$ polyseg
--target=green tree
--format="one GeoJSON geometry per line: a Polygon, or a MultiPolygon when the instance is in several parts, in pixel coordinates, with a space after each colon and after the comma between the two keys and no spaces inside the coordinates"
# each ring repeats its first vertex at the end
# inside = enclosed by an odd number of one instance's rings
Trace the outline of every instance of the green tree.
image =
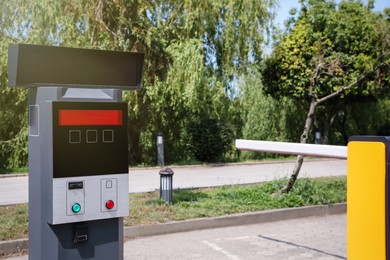
{"type": "Polygon", "coordinates": [[[390,136],[390,99],[386,98],[384,99],[379,99],[375,102],[364,100],[362,101],[349,103],[344,105],[345,107],[336,118],[333,126],[332,127],[332,135],[331,137],[332,143],[345,145],[351,135],[371,135],[390,136]]]}
{"type": "MultiPolygon", "coordinates": [[[[273,1],[244,1],[230,0],[228,1],[159,1],[150,11],[148,18],[151,22],[151,26],[160,37],[158,44],[162,47],[158,50],[166,57],[162,62],[158,60],[151,65],[159,64],[167,70],[160,74],[146,74],[144,92],[139,95],[142,99],[131,103],[136,103],[138,107],[147,109],[134,110],[134,118],[141,119],[147,119],[133,135],[139,137],[138,147],[142,149],[138,154],[146,155],[149,160],[155,158],[154,132],[163,131],[166,137],[166,151],[167,162],[192,156],[190,150],[185,142],[190,126],[195,122],[203,120],[218,120],[229,123],[231,115],[231,99],[229,95],[234,75],[249,63],[258,63],[261,58],[261,45],[264,41],[264,37],[270,18],[268,7],[273,6],[273,1]]],[[[140,161],[138,157],[134,162],[140,161]]],[[[146,160],[145,156],[142,161],[146,160]]]]}
{"type": "MultiPolygon", "coordinates": [[[[144,52],[146,57],[144,72],[143,88],[138,92],[124,92],[124,98],[129,102],[129,133],[130,155],[129,161],[133,164],[155,161],[155,132],[162,130],[165,134],[166,154],[168,162],[180,159],[185,153],[186,146],[183,141],[190,123],[202,119],[219,120],[223,122],[231,121],[231,99],[230,94],[234,75],[243,69],[248,63],[255,64],[261,61],[262,48],[271,16],[270,7],[274,6],[274,0],[249,1],[233,0],[207,1],[179,0],[71,0],[67,1],[53,0],[15,0],[0,2],[0,27],[2,67],[0,91],[9,93],[9,98],[2,97],[0,112],[6,118],[4,122],[11,122],[13,114],[18,113],[17,117],[26,118],[26,110],[17,111],[14,104],[26,107],[26,96],[24,90],[9,90],[6,77],[6,48],[8,44],[21,42],[25,43],[99,49],[144,52]]],[[[9,136],[2,136],[1,140],[7,142],[15,137],[25,125],[25,121],[15,121],[13,132],[8,130],[2,123],[0,132],[7,132],[9,136]]]]}
{"type": "MultiPolygon", "coordinates": [[[[241,116],[243,121],[242,134],[243,139],[257,140],[282,141],[298,141],[297,137],[300,133],[296,130],[301,129],[304,118],[300,113],[301,107],[300,103],[288,97],[281,97],[279,101],[270,95],[264,93],[264,88],[262,83],[263,78],[258,67],[248,68],[248,72],[239,78],[238,85],[240,91],[239,95],[241,116]]],[[[252,152],[246,152],[243,158],[258,159],[273,156],[272,154],[268,154],[252,152]]]]}
{"type": "MultiPolygon", "coordinates": [[[[291,19],[289,27],[281,40],[277,42],[265,69],[266,92],[276,97],[289,96],[308,101],[308,113],[300,140],[301,144],[307,142],[316,112],[317,106],[322,106],[326,109],[334,103],[347,98],[370,96],[374,98],[387,94],[389,90],[389,64],[390,24],[383,14],[372,12],[372,1],[365,7],[361,1],[341,1],[338,5],[333,1],[326,0],[318,1],[301,1],[302,7],[296,20],[291,19]]],[[[303,156],[298,156],[296,166],[287,184],[281,192],[288,192],[293,186],[303,162],[303,156]]],[[[329,117],[330,122],[333,117],[329,117]]]]}
{"type": "Polygon", "coordinates": [[[0,171],[9,168],[16,168],[26,166],[27,162],[27,115],[26,110],[27,106],[26,97],[26,92],[21,89],[12,89],[8,87],[8,83],[7,74],[8,68],[7,64],[8,60],[8,45],[13,43],[15,39],[23,38],[23,32],[17,29],[16,24],[21,22],[22,15],[25,15],[25,12],[19,12],[8,5],[8,2],[2,1],[0,4],[0,171]]]}

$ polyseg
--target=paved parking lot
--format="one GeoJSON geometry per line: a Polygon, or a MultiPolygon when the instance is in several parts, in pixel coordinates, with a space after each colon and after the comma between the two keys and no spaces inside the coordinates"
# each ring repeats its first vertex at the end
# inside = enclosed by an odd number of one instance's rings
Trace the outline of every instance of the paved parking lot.
{"type": "MultiPolygon", "coordinates": [[[[156,259],[179,260],[188,259],[217,260],[221,259],[240,260],[303,260],[307,259],[326,260],[333,260],[346,259],[346,214],[304,218],[269,223],[222,228],[195,231],[148,237],[130,240],[125,243],[124,250],[125,260],[148,260],[156,259]]],[[[8,260],[28,260],[27,256],[8,258],[8,260]]]]}
{"type": "Polygon", "coordinates": [[[222,228],[180,233],[130,240],[125,243],[125,259],[204,259],[230,259],[237,260],[241,259],[290,260],[315,259],[319,260],[346,259],[346,214],[329,216],[304,218],[278,222],[234,227],[222,228]]]}

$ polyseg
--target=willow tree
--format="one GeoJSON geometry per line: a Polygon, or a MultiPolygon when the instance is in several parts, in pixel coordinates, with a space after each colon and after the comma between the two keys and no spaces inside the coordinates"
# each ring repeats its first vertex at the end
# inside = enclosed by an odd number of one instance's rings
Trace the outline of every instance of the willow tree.
{"type": "MultiPolygon", "coordinates": [[[[153,160],[155,152],[154,145],[155,131],[162,130],[166,133],[167,155],[173,160],[181,155],[184,148],[183,139],[185,123],[205,117],[221,120],[229,120],[229,89],[234,76],[248,63],[258,63],[261,58],[261,49],[271,16],[270,8],[274,5],[274,0],[248,1],[234,0],[206,1],[180,0],[70,0],[66,1],[54,0],[14,0],[0,2],[1,34],[3,45],[0,56],[6,58],[6,44],[22,42],[26,43],[112,50],[144,52],[146,57],[143,88],[140,92],[125,93],[125,98],[129,103],[129,118],[130,162],[135,163],[153,160]]],[[[7,91],[6,68],[3,62],[2,69],[1,91],[7,91]]],[[[25,103],[25,94],[18,96],[17,91],[11,90],[11,95],[19,102],[25,103]]],[[[14,106],[3,106],[0,113],[4,113],[14,106]]],[[[21,129],[22,122],[18,122],[16,129],[21,129]]]]}
{"type": "MultiPolygon", "coordinates": [[[[326,0],[318,1],[301,1],[302,7],[296,20],[292,19],[290,25],[281,40],[276,43],[273,53],[268,61],[264,75],[266,82],[267,92],[275,96],[289,96],[308,102],[308,111],[304,127],[300,139],[300,143],[307,143],[317,109],[320,106],[327,107],[333,102],[341,102],[346,99],[359,96],[379,98],[389,93],[390,37],[390,23],[384,14],[372,12],[373,0],[366,7],[361,1],[341,1],[338,5],[333,1],[326,0]]],[[[283,187],[282,192],[287,192],[291,190],[298,175],[304,158],[299,155],[294,170],[287,184],[283,187]]]]}

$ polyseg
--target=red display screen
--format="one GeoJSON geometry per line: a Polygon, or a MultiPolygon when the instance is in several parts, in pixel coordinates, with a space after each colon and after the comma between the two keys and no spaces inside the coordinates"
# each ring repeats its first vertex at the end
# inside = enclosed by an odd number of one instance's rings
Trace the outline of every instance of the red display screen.
{"type": "Polygon", "coordinates": [[[123,124],[122,119],[122,110],[79,110],[59,109],[59,126],[88,126],[105,125],[118,126],[123,124]]]}

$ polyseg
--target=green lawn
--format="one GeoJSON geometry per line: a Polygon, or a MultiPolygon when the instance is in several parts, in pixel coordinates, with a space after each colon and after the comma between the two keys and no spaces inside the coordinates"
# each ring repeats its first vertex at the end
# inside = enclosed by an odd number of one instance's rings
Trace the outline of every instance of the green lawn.
{"type": "MultiPolygon", "coordinates": [[[[130,195],[130,212],[129,216],[125,218],[125,225],[129,226],[144,225],[196,218],[219,216],[224,215],[237,213],[248,212],[270,209],[316,205],[332,204],[346,201],[346,177],[336,177],[332,178],[306,179],[299,179],[296,183],[293,190],[288,194],[279,194],[277,193],[287,180],[278,180],[250,186],[228,186],[217,188],[182,190],[174,191],[173,201],[173,205],[166,205],[159,197],[158,192],[133,194],[130,195]]],[[[4,206],[0,206],[0,240],[7,240],[27,237],[28,233],[28,216],[27,203],[22,205],[4,206]]]]}
{"type": "Polygon", "coordinates": [[[296,183],[293,190],[288,194],[279,194],[277,193],[286,182],[285,180],[272,181],[256,185],[246,186],[227,186],[220,188],[216,188],[185,190],[179,190],[174,192],[173,201],[173,205],[167,205],[159,199],[159,194],[156,192],[130,195],[130,214],[125,220],[125,225],[129,226],[158,223],[195,218],[210,217],[236,213],[249,212],[270,209],[316,205],[332,204],[346,201],[346,177],[337,177],[335,178],[305,179],[299,179],[296,183]]]}

